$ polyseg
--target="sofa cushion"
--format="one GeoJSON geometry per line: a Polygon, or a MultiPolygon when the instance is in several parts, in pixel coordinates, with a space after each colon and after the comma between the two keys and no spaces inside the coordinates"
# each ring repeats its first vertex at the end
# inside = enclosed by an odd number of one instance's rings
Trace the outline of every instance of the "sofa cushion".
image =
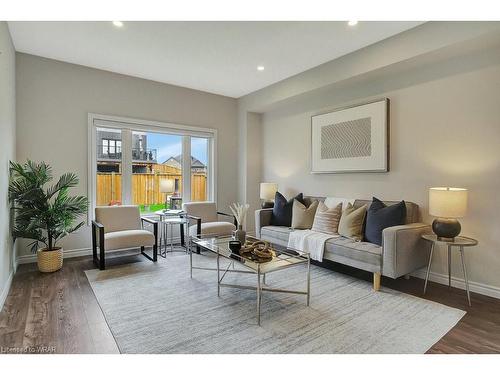
{"type": "Polygon", "coordinates": [[[316,211],[313,223],[312,230],[328,234],[338,234],[338,227],[342,212],[342,203],[338,203],[337,206],[330,208],[323,202],[319,202],[319,205],[316,211]]]}
{"type": "MultiPolygon", "coordinates": [[[[227,222],[209,222],[203,223],[202,221],[201,226],[201,235],[204,236],[216,236],[214,235],[220,236],[231,235],[236,228],[234,224],[227,222]]],[[[189,227],[189,234],[193,237],[197,235],[197,228],[196,224],[189,227]]]]}
{"type": "Polygon", "coordinates": [[[325,203],[327,207],[331,208],[335,207],[340,203],[342,206],[342,211],[343,211],[348,207],[349,203],[354,205],[355,200],[354,198],[350,198],[330,197],[326,197],[324,203],[325,203]]]}
{"type": "Polygon", "coordinates": [[[276,192],[275,196],[275,200],[271,220],[271,225],[276,226],[283,226],[290,227],[292,222],[292,209],[294,200],[297,199],[300,203],[305,204],[302,192],[295,197],[288,201],[286,199],[280,192],[276,192]]]}
{"type": "Polygon", "coordinates": [[[352,204],[349,203],[347,208],[343,212],[339,222],[338,233],[342,236],[358,241],[361,241],[363,237],[363,228],[364,220],[366,215],[367,205],[364,205],[356,209],[352,204]]]}
{"type": "Polygon", "coordinates": [[[286,242],[288,245],[288,239],[291,231],[293,230],[288,227],[280,226],[265,226],[261,228],[261,238],[268,241],[273,242],[277,240],[281,243],[286,242]]]}
{"type": "Polygon", "coordinates": [[[155,243],[155,239],[154,234],[146,230],[122,230],[124,231],[109,232],[104,234],[104,246],[105,250],[111,250],[131,248],[135,248],[143,246],[153,246],[155,243]]]}
{"type": "Polygon", "coordinates": [[[356,262],[373,265],[377,267],[381,267],[382,259],[382,247],[368,242],[360,242],[344,237],[339,237],[328,240],[325,244],[324,258],[334,261],[340,261],[339,256],[343,259],[351,259],[356,262]]]}
{"type": "Polygon", "coordinates": [[[406,219],[406,206],[404,201],[388,206],[378,199],[373,196],[373,200],[367,212],[365,231],[365,240],[378,245],[382,245],[382,231],[386,228],[404,224],[406,219]]]}
{"type": "Polygon", "coordinates": [[[309,207],[307,207],[296,199],[293,201],[292,214],[292,219],[291,228],[296,229],[311,229],[315,216],[319,201],[312,202],[309,207]]]}

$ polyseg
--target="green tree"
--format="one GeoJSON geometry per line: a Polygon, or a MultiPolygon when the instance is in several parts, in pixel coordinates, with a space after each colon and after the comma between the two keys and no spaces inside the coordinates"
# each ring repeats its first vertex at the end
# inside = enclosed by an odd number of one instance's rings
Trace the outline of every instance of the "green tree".
{"type": "Polygon", "coordinates": [[[57,242],[69,234],[76,231],[84,225],[84,221],[74,224],[76,220],[87,212],[88,206],[88,199],[83,196],[69,196],[69,189],[77,185],[79,180],[75,173],[64,173],[55,184],[47,187],[45,186],[53,179],[51,167],[44,162],[38,163],[29,160],[24,164],[10,162],[9,198],[14,215],[14,222],[12,232],[14,240],[18,238],[33,239],[29,246],[32,252],[36,252],[42,242],[48,251],[57,249],[57,242]]]}

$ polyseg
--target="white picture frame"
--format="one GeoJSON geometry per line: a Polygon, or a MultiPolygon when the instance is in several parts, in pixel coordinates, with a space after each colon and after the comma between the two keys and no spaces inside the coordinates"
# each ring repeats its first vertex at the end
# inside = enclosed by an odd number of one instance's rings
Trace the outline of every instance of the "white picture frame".
{"type": "Polygon", "coordinates": [[[385,98],[376,101],[339,109],[326,113],[311,116],[311,173],[338,173],[361,172],[389,172],[389,99],[385,98]]]}

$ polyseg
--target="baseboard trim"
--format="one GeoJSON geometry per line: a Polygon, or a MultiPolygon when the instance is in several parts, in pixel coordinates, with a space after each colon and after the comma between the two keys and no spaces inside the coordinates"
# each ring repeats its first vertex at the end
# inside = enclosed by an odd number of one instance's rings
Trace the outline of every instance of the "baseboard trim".
{"type": "MultiPolygon", "coordinates": [[[[92,255],[92,248],[83,248],[81,249],[70,249],[68,250],[64,249],[63,254],[63,259],[92,255]]],[[[21,255],[16,258],[16,264],[24,264],[35,263],[37,262],[37,258],[36,254],[29,254],[27,255],[21,255]]],[[[135,248],[127,249],[114,250],[106,251],[106,253],[111,253],[124,251],[133,249],[135,248]]],[[[174,243],[180,242],[180,237],[173,237],[174,243]]]]}
{"type": "MultiPolygon", "coordinates": [[[[470,291],[480,294],[500,299],[500,287],[497,287],[469,280],[469,287],[470,291]]],[[[429,280],[444,285],[448,285],[448,274],[442,274],[430,271],[429,280]]],[[[451,281],[451,285],[454,287],[465,290],[466,288],[464,279],[452,276],[451,281]]],[[[425,279],[426,272],[425,269],[421,269],[412,273],[411,275],[418,278],[425,279]]]]}
{"type": "Polygon", "coordinates": [[[10,290],[12,284],[14,273],[15,272],[11,271],[8,278],[6,283],[0,295],[0,312],[3,310],[4,304],[6,300],[10,290]]]}

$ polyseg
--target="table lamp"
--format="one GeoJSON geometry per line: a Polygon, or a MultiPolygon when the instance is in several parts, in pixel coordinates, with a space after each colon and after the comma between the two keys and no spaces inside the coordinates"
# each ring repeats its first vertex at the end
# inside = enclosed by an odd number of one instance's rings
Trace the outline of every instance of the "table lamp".
{"type": "Polygon", "coordinates": [[[453,241],[455,237],[459,235],[461,230],[461,226],[457,219],[465,216],[467,208],[467,189],[462,188],[442,187],[434,187],[429,189],[429,214],[436,217],[432,224],[432,229],[440,241],[453,241]]]}
{"type": "Polygon", "coordinates": [[[275,195],[278,189],[278,184],[276,183],[260,183],[260,198],[262,201],[261,207],[264,208],[272,208],[274,205],[274,201],[275,195]]]}
{"type": "Polygon", "coordinates": [[[167,209],[168,205],[168,193],[172,193],[175,191],[175,187],[174,180],[170,179],[164,179],[160,181],[160,192],[162,193],[166,193],[165,196],[165,209],[167,209]]]}

